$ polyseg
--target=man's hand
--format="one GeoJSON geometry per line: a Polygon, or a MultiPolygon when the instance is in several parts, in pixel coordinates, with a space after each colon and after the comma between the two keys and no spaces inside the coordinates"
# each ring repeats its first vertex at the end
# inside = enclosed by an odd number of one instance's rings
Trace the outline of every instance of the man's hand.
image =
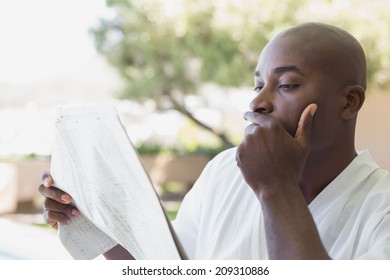
{"type": "Polygon", "coordinates": [[[238,148],[236,157],[237,163],[246,181],[252,187],[259,199],[265,189],[267,192],[280,191],[272,188],[274,186],[285,186],[298,185],[309,151],[312,120],[317,108],[317,104],[310,104],[304,110],[301,115],[296,132],[295,137],[291,136],[280,122],[272,118],[265,114],[254,112],[247,112],[244,117],[253,123],[247,127],[245,136],[238,148]]]}
{"type": "Polygon", "coordinates": [[[302,112],[295,135],[291,136],[281,123],[264,114],[253,112],[246,113],[245,118],[253,123],[247,128],[245,138],[237,150],[237,163],[246,181],[254,191],[260,201],[263,212],[265,230],[266,234],[269,259],[330,259],[321,241],[318,231],[299,186],[299,182],[309,153],[312,120],[317,108],[317,104],[310,104],[302,112]]]}
{"type": "MultiPolygon", "coordinates": [[[[53,186],[53,180],[51,176],[48,172],[44,172],[41,178],[42,183],[39,187],[39,193],[45,197],[44,204],[44,213],[43,213],[45,222],[54,228],[58,229],[58,223],[68,224],[71,218],[79,215],[80,214],[79,210],[71,205],[72,199],[70,195],[57,188],[53,186]]],[[[124,248],[119,244],[103,254],[106,259],[119,260],[134,260],[134,257],[124,248]]]]}
{"type": "Polygon", "coordinates": [[[70,195],[57,188],[53,186],[53,180],[51,176],[48,172],[44,172],[41,178],[42,183],[39,187],[39,191],[41,195],[45,197],[44,204],[44,214],[43,212],[45,222],[54,228],[58,228],[58,223],[62,223],[67,224],[70,222],[70,218],[79,215],[79,210],[71,205],[72,199],[70,195]]]}

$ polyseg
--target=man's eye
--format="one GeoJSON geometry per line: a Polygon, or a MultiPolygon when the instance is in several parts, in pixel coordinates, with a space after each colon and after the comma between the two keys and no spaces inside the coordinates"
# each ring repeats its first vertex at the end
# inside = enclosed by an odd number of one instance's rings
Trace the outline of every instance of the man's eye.
{"type": "Polygon", "coordinates": [[[299,84],[281,84],[279,87],[280,89],[291,90],[296,88],[299,87],[299,84]]]}
{"type": "Polygon", "coordinates": [[[257,93],[259,93],[262,89],[264,86],[262,85],[257,85],[259,86],[255,86],[253,90],[257,93]]]}

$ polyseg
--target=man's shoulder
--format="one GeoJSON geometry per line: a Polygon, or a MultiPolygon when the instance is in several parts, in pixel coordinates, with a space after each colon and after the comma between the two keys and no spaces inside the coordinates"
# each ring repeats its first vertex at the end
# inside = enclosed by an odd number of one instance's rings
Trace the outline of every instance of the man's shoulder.
{"type": "Polygon", "coordinates": [[[237,148],[235,147],[231,148],[229,148],[223,151],[218,154],[209,162],[209,166],[216,168],[214,167],[224,168],[229,167],[236,166],[236,162],[235,160],[236,156],[236,152],[237,148]]]}
{"type": "Polygon", "coordinates": [[[203,173],[206,174],[210,174],[214,176],[223,176],[227,174],[228,173],[232,175],[238,173],[239,170],[237,166],[235,158],[236,158],[236,147],[232,148],[230,148],[223,151],[218,154],[212,159],[210,161],[207,165],[203,173]]]}
{"type": "Polygon", "coordinates": [[[213,160],[218,161],[231,160],[232,158],[235,159],[237,147],[231,147],[233,148],[229,148],[221,152],[214,157],[213,160]]]}

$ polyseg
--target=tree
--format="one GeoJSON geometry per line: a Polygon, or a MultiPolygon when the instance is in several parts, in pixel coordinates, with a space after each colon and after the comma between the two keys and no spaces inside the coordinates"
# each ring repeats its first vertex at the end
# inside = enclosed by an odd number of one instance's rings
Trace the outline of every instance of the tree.
{"type": "MultiPolygon", "coordinates": [[[[257,62],[259,52],[268,40],[273,29],[272,24],[253,21],[253,17],[248,18],[241,16],[241,10],[231,1],[221,7],[211,4],[211,1],[192,1],[188,0],[174,1],[176,13],[170,14],[172,2],[159,0],[139,1],[111,0],[106,3],[114,10],[116,15],[114,19],[101,19],[99,25],[92,31],[97,47],[119,71],[126,83],[122,93],[122,97],[135,99],[142,102],[148,99],[153,99],[159,109],[175,109],[202,127],[212,132],[219,137],[226,147],[232,146],[225,132],[211,127],[195,118],[191,111],[185,106],[185,95],[195,94],[202,83],[211,82],[226,86],[252,85],[253,70],[257,62]],[[227,25],[224,16],[231,17],[235,22],[234,26],[227,25]]],[[[289,21],[287,15],[281,21],[289,21]]],[[[296,5],[297,1],[287,1],[296,5]]]]}
{"type": "Polygon", "coordinates": [[[116,13],[113,19],[101,19],[97,27],[92,30],[97,47],[119,71],[126,83],[122,93],[123,98],[131,98],[141,102],[152,98],[159,109],[175,109],[192,120],[197,124],[218,136],[226,147],[232,146],[225,132],[212,127],[198,120],[186,106],[185,96],[196,94],[202,83],[211,82],[224,86],[232,86],[251,85],[253,73],[260,51],[271,37],[280,30],[297,23],[310,20],[336,24],[356,35],[370,51],[367,55],[369,62],[369,78],[383,84],[389,74],[389,44],[375,44],[384,36],[388,36],[389,19],[379,4],[384,0],[375,0],[368,3],[360,0],[346,1],[353,3],[340,8],[340,2],[323,0],[310,1],[304,0],[247,1],[221,0],[168,0],[145,0],[141,1],[123,0],[107,0],[107,5],[116,13]],[[376,27],[375,32],[366,27],[369,18],[356,18],[354,13],[346,13],[353,8],[357,12],[381,15],[375,22],[376,27]]]}

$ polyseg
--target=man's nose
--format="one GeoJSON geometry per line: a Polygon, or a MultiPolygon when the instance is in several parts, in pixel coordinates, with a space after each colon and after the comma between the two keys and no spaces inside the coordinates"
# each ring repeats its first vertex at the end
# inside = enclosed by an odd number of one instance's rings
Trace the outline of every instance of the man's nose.
{"type": "Polygon", "coordinates": [[[259,91],[259,92],[254,99],[250,102],[249,106],[251,110],[251,111],[255,112],[266,113],[271,113],[273,110],[273,106],[271,98],[272,93],[267,90],[264,88],[259,91]]]}

